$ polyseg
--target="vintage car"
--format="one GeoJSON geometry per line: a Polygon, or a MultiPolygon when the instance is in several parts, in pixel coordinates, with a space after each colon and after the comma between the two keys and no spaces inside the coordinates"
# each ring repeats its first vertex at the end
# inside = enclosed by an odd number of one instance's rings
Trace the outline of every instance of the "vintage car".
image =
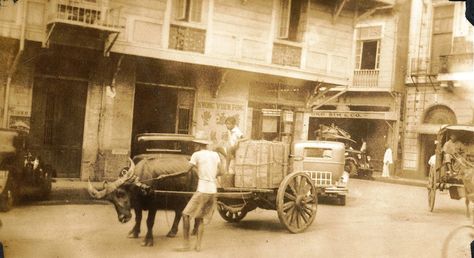
{"type": "Polygon", "coordinates": [[[292,171],[302,171],[308,173],[319,191],[319,195],[336,197],[340,205],[345,205],[346,199],[346,195],[348,192],[348,186],[349,174],[344,171],[345,157],[345,147],[343,143],[331,141],[302,141],[294,143],[292,153],[291,155],[292,171]]]}
{"type": "Polygon", "coordinates": [[[163,157],[163,153],[170,157],[176,156],[181,157],[184,155],[188,157],[193,154],[194,149],[192,141],[195,137],[191,135],[179,134],[150,133],[145,133],[143,134],[139,134],[136,136],[133,148],[132,155],[133,162],[136,164],[141,160],[145,158],[158,157],[163,157]]]}
{"type": "Polygon", "coordinates": [[[373,167],[371,163],[371,157],[367,154],[366,150],[362,150],[362,151],[354,149],[353,146],[357,143],[351,138],[350,134],[336,126],[332,125],[331,126],[321,125],[320,128],[316,132],[316,137],[321,140],[334,141],[340,142],[344,143],[345,147],[345,164],[344,168],[350,175],[350,176],[362,178],[372,178],[373,171],[373,167]]]}
{"type": "Polygon", "coordinates": [[[0,129],[0,211],[6,211],[10,210],[15,202],[20,199],[27,197],[34,199],[46,199],[50,192],[52,185],[51,177],[54,172],[50,165],[44,164],[40,157],[34,155],[28,148],[28,134],[24,131],[20,130],[0,129]]]}

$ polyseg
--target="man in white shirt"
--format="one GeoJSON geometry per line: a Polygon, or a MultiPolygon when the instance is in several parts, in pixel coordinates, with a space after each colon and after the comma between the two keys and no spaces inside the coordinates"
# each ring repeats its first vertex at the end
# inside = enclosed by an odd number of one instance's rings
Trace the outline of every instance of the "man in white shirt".
{"type": "MultiPolygon", "coordinates": [[[[184,243],[183,250],[185,251],[190,249],[189,235],[190,225],[190,217],[195,218],[195,222],[197,226],[197,240],[195,248],[198,252],[201,247],[201,243],[204,230],[204,225],[203,220],[211,218],[216,205],[216,199],[215,194],[217,191],[216,179],[221,170],[221,162],[218,154],[215,152],[208,149],[210,142],[205,140],[194,140],[199,146],[199,150],[193,153],[190,159],[190,164],[197,169],[199,179],[196,194],[195,192],[183,211],[183,217],[184,243]]],[[[161,175],[156,179],[159,180],[168,177],[172,177],[187,173],[192,170],[165,175],[161,175]]]]}
{"type": "Polygon", "coordinates": [[[227,154],[226,172],[229,172],[230,165],[231,161],[235,158],[235,152],[238,146],[238,144],[239,140],[243,138],[243,134],[239,128],[237,126],[237,122],[235,118],[233,117],[229,117],[225,119],[225,124],[228,131],[228,138],[226,154],[227,154]]]}
{"type": "Polygon", "coordinates": [[[384,147],[386,147],[386,150],[384,156],[383,162],[383,166],[382,177],[390,177],[390,167],[393,162],[392,151],[388,144],[384,147]]]}

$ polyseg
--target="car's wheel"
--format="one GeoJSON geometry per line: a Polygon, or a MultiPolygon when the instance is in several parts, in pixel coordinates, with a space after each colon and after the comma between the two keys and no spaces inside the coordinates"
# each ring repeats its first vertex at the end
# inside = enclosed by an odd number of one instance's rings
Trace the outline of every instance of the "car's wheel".
{"type": "Polygon", "coordinates": [[[16,198],[13,184],[11,179],[8,179],[4,190],[3,191],[0,195],[0,211],[1,211],[5,212],[10,210],[13,206],[16,198]]]}
{"type": "Polygon", "coordinates": [[[341,195],[337,197],[337,204],[341,206],[345,206],[346,204],[346,197],[345,195],[341,195]]]}
{"type": "Polygon", "coordinates": [[[44,171],[44,177],[42,182],[41,183],[40,197],[44,200],[45,199],[50,195],[52,187],[52,179],[51,179],[53,171],[51,167],[49,166],[45,166],[44,171]]]}

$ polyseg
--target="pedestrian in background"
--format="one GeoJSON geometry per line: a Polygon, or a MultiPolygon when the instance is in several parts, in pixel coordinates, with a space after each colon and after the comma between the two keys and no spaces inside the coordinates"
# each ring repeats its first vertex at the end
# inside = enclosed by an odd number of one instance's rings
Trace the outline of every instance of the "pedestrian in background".
{"type": "Polygon", "coordinates": [[[388,144],[386,144],[385,148],[386,148],[383,161],[383,166],[382,177],[390,177],[390,168],[392,163],[393,165],[393,156],[392,151],[388,144]]]}

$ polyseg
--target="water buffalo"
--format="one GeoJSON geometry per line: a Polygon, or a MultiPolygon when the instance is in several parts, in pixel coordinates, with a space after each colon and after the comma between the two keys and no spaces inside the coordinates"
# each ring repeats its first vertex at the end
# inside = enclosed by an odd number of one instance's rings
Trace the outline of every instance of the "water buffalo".
{"type": "Polygon", "coordinates": [[[198,179],[196,172],[192,168],[187,158],[183,156],[172,156],[170,157],[164,157],[146,158],[139,161],[136,165],[130,159],[130,167],[122,170],[118,179],[111,183],[104,183],[104,188],[100,190],[95,189],[89,182],[89,194],[93,197],[99,199],[105,199],[111,202],[115,207],[118,216],[118,220],[122,223],[128,222],[132,217],[131,210],[133,208],[135,212],[135,225],[129,233],[129,237],[138,238],[140,231],[140,226],[143,210],[148,210],[147,225],[147,232],[142,246],[153,246],[153,235],[152,230],[154,223],[156,213],[158,209],[174,210],[175,216],[172,227],[167,235],[169,237],[173,237],[177,234],[179,221],[181,220],[183,210],[191,196],[179,195],[174,196],[158,195],[153,193],[154,189],[174,191],[196,191],[198,179]],[[191,171],[181,176],[158,181],[154,179],[160,175],[173,173],[182,171],[191,171]]]}

